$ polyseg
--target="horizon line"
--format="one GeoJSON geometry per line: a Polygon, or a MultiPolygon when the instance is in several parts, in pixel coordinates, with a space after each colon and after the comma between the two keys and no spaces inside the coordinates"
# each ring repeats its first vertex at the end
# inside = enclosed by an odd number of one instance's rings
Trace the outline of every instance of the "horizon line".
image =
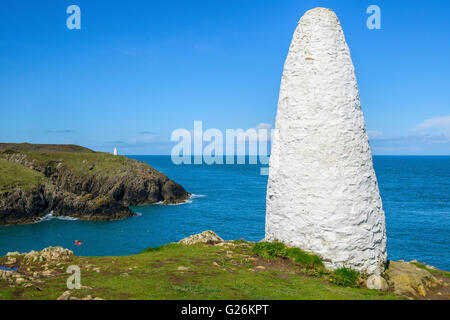
{"type": "MultiPolygon", "coordinates": [[[[399,154],[375,154],[371,156],[388,156],[409,157],[450,157],[450,154],[416,154],[412,155],[404,154],[405,155],[399,154]]],[[[120,154],[118,155],[127,156],[171,156],[171,154],[120,154]]],[[[246,157],[250,157],[248,156],[254,157],[258,157],[261,155],[243,155],[246,157]]],[[[205,155],[189,155],[192,157],[202,157],[205,155]]],[[[223,157],[230,156],[234,156],[236,157],[240,155],[222,155],[223,157]]]]}

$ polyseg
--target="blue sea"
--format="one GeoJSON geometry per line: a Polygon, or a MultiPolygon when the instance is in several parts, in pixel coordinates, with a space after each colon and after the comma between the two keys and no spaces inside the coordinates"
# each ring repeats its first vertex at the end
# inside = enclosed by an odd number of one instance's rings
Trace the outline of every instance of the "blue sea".
{"type": "MultiPolygon", "coordinates": [[[[207,230],[213,230],[226,240],[243,238],[247,240],[258,241],[264,237],[265,213],[265,200],[267,177],[260,175],[261,165],[173,165],[169,156],[133,156],[133,158],[146,162],[181,184],[195,196],[185,204],[167,206],[158,204],[131,208],[138,216],[119,221],[105,222],[97,222],[48,218],[38,223],[26,225],[0,227],[0,256],[10,251],[21,251],[40,250],[49,246],[62,246],[73,250],[77,255],[88,256],[102,256],[135,254],[148,247],[161,245],[177,241],[187,236],[207,230]],[[74,246],[75,239],[84,241],[84,246],[74,246]]],[[[418,260],[446,270],[450,270],[450,157],[374,156],[374,164],[386,214],[388,245],[388,255],[390,259],[418,260]]]]}

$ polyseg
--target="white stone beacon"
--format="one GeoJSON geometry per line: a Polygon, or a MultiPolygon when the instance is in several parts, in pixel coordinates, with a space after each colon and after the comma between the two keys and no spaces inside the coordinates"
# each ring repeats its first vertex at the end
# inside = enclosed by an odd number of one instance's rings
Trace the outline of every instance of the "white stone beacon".
{"type": "Polygon", "coordinates": [[[115,156],[119,155],[118,154],[117,148],[114,148],[113,155],[115,156]]]}
{"type": "Polygon", "coordinates": [[[346,267],[368,274],[380,274],[384,269],[387,260],[385,218],[376,177],[373,167],[372,156],[366,131],[353,64],[340,22],[333,11],[323,8],[316,8],[305,13],[295,31],[283,72],[270,163],[266,208],[266,241],[278,241],[319,255],[328,269],[346,267]]]}

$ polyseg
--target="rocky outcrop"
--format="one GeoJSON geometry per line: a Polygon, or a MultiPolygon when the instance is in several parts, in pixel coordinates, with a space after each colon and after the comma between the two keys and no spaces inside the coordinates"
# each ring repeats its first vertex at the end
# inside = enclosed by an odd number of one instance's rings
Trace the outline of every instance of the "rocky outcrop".
{"type": "Polygon", "coordinates": [[[26,145],[26,150],[34,150],[30,152],[21,150],[16,144],[0,144],[0,158],[12,163],[31,169],[42,174],[44,179],[31,188],[23,188],[17,187],[11,190],[3,190],[0,182],[0,225],[34,222],[51,212],[55,216],[66,216],[90,220],[115,220],[135,215],[128,207],[134,205],[142,205],[160,202],[167,204],[179,203],[186,200],[190,196],[183,187],[171,180],[164,174],[152,168],[146,163],[120,156],[115,157],[106,153],[86,152],[84,148],[73,146],[63,152],[57,152],[57,147],[47,144],[44,149],[52,151],[41,152],[32,145],[26,145]]]}
{"type": "Polygon", "coordinates": [[[266,241],[277,240],[293,247],[297,247],[320,256],[328,269],[337,269],[343,267],[351,268],[363,273],[380,275],[384,270],[387,257],[386,244],[385,218],[373,165],[353,64],[340,22],[333,11],[323,8],[316,8],[305,13],[296,28],[285,65],[281,84],[275,130],[273,138],[268,185],[266,215],[266,241]]]}
{"type": "MultiPolygon", "coordinates": [[[[22,288],[29,288],[34,291],[37,290],[41,291],[41,285],[48,280],[67,275],[66,268],[75,256],[71,250],[60,247],[49,247],[39,251],[33,250],[29,252],[22,253],[16,252],[9,252],[4,258],[0,257],[2,265],[15,268],[11,269],[0,269],[0,286],[2,281],[7,282],[9,287],[22,288]]],[[[75,291],[66,290],[57,300],[102,300],[101,298],[90,295],[83,297],[77,297],[72,295],[75,291]]],[[[79,289],[91,289],[93,288],[81,285],[79,289]]]]}
{"type": "Polygon", "coordinates": [[[10,252],[3,258],[2,264],[11,269],[0,269],[0,279],[9,282],[12,286],[17,285],[25,288],[38,285],[45,278],[52,277],[59,272],[57,270],[63,262],[67,262],[74,257],[73,251],[59,247],[49,247],[39,251],[31,251],[26,253],[10,252]],[[35,268],[39,265],[39,271],[35,268]]]}
{"type": "Polygon", "coordinates": [[[439,280],[428,271],[413,264],[401,261],[389,261],[389,269],[387,270],[388,282],[395,293],[412,297],[425,297],[432,289],[441,284],[439,280]]]}
{"type": "Polygon", "coordinates": [[[215,244],[222,243],[223,239],[218,236],[217,234],[212,231],[205,231],[199,234],[192,235],[179,241],[180,244],[189,245],[197,244],[200,243],[211,244],[215,244]]]}
{"type": "Polygon", "coordinates": [[[63,261],[68,260],[74,256],[73,251],[59,246],[55,247],[48,247],[40,251],[33,250],[29,252],[25,253],[13,252],[8,252],[6,255],[7,259],[6,264],[14,264],[17,259],[20,259],[22,264],[26,264],[38,262],[59,262],[63,261]]]}
{"type": "Polygon", "coordinates": [[[89,220],[115,220],[135,215],[128,207],[108,196],[99,195],[95,197],[92,195],[86,195],[82,196],[60,190],[52,184],[43,184],[32,190],[14,190],[13,192],[0,196],[0,225],[6,225],[22,223],[29,223],[38,221],[47,214],[51,212],[53,216],[65,216],[89,220]]]}
{"type": "Polygon", "coordinates": [[[0,194],[0,225],[6,225],[20,223],[27,223],[37,221],[40,217],[44,216],[48,209],[48,202],[44,194],[44,190],[43,186],[40,186],[35,189],[29,190],[24,190],[18,189],[11,192],[0,194]]]}

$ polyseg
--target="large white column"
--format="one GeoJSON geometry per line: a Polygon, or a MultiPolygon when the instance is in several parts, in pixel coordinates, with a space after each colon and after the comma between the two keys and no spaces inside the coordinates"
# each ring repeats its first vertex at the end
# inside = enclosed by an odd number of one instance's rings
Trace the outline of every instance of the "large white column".
{"type": "Polygon", "coordinates": [[[273,140],[267,196],[266,221],[266,241],[277,240],[319,255],[329,269],[348,267],[369,274],[380,274],[386,262],[386,241],[385,218],[374,169],[352,60],[339,20],[333,11],[323,8],[317,8],[304,13],[295,32],[284,68],[280,91],[275,133],[273,140]]]}

